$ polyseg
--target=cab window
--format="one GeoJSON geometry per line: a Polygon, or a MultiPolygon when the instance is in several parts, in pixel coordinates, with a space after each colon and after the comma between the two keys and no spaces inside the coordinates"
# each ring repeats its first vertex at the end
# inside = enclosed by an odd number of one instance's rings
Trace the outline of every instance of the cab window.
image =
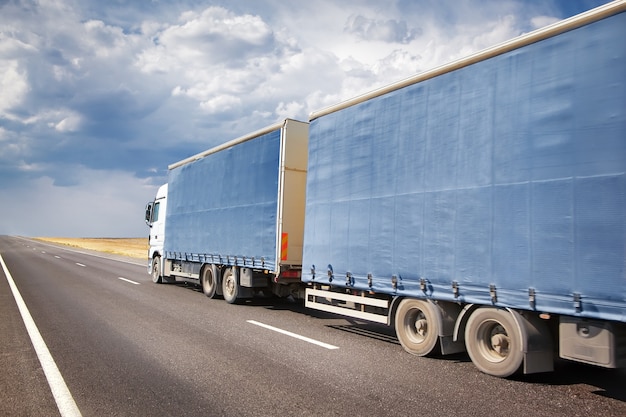
{"type": "Polygon", "coordinates": [[[159,212],[160,202],[156,202],[153,207],[152,216],[152,222],[154,222],[158,221],[159,217],[159,212]]]}

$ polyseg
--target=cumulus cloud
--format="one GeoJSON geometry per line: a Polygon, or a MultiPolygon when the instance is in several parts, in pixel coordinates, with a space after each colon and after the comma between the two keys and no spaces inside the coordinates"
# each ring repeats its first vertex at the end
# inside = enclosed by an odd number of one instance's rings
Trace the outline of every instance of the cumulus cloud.
{"type": "Polygon", "coordinates": [[[201,102],[200,107],[208,113],[213,114],[215,113],[226,112],[239,105],[240,105],[242,100],[238,97],[230,95],[221,95],[201,102]]]}
{"type": "Polygon", "coordinates": [[[136,63],[145,73],[181,70],[191,77],[200,75],[198,69],[214,65],[222,65],[226,67],[239,66],[249,57],[262,55],[272,50],[274,40],[272,30],[260,17],[249,15],[237,15],[221,7],[210,7],[199,13],[193,12],[183,13],[179,19],[180,23],[165,27],[153,35],[153,46],[141,52],[136,63]]]}
{"type": "Polygon", "coordinates": [[[282,119],[290,118],[292,114],[298,114],[302,112],[304,108],[304,104],[301,102],[292,101],[287,103],[282,102],[278,103],[278,104],[274,112],[282,119]]]}
{"type": "Polygon", "coordinates": [[[450,46],[456,45],[456,50],[452,50],[452,48],[448,48],[449,53],[448,60],[456,59],[470,54],[511,39],[521,34],[522,32],[520,24],[514,15],[505,15],[495,20],[485,23],[481,28],[473,27],[464,28],[458,35],[451,39],[450,46]]]}
{"type": "Polygon", "coordinates": [[[557,22],[561,19],[551,16],[536,16],[532,18],[531,19],[531,25],[533,29],[537,29],[557,22]]]}
{"type": "Polygon", "coordinates": [[[18,60],[6,60],[0,62],[0,91],[2,91],[2,98],[0,101],[0,117],[4,117],[8,119],[15,119],[15,115],[10,111],[22,103],[29,89],[26,75],[24,71],[19,69],[18,60]]]}
{"type": "Polygon", "coordinates": [[[171,92],[172,97],[185,100],[203,116],[219,116],[223,120],[242,128],[239,135],[263,126],[243,128],[241,121],[249,121],[248,114],[266,114],[264,123],[269,124],[283,117],[288,117],[305,119],[316,102],[308,100],[312,90],[330,90],[333,98],[341,88],[345,76],[340,67],[340,61],[336,56],[316,47],[301,45],[286,27],[273,27],[260,16],[252,14],[238,14],[221,7],[210,7],[202,11],[181,13],[174,25],[148,25],[153,43],[138,54],[134,65],[148,75],[159,75],[176,83],[171,92]],[[298,103],[300,105],[288,105],[289,110],[296,113],[287,114],[285,106],[277,103],[298,103]],[[258,109],[267,109],[264,113],[258,109]]]}
{"type": "Polygon", "coordinates": [[[355,35],[361,39],[368,41],[378,41],[394,43],[401,43],[405,44],[410,42],[421,33],[421,29],[410,29],[406,21],[393,19],[385,20],[378,20],[365,17],[361,15],[354,15],[349,17],[344,30],[355,35]]]}
{"type": "Polygon", "coordinates": [[[269,74],[278,69],[278,60],[284,47],[267,24],[258,16],[247,14],[239,15],[221,7],[210,7],[200,12],[185,12],[180,15],[176,24],[162,26],[158,28],[151,27],[152,44],[138,53],[135,65],[145,74],[161,74],[166,77],[172,76],[177,84],[172,89],[172,96],[191,99],[203,114],[223,113],[230,111],[244,112],[242,96],[253,97],[254,91],[260,88],[269,74]]]}

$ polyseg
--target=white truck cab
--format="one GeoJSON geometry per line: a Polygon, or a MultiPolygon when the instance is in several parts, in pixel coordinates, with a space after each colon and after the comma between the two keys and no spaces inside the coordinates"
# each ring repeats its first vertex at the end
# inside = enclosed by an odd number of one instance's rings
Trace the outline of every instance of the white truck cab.
{"type": "Polygon", "coordinates": [[[146,222],[150,228],[149,236],[148,273],[152,274],[153,280],[159,281],[162,276],[162,260],[165,231],[165,223],[167,203],[167,195],[168,185],[164,183],[158,190],[154,201],[147,204],[146,209],[145,218],[146,222]]]}

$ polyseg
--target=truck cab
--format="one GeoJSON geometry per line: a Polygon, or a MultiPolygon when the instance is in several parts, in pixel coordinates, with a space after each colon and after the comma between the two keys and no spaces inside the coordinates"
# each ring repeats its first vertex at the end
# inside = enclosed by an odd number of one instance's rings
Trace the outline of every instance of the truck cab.
{"type": "Polygon", "coordinates": [[[148,273],[152,274],[153,280],[160,280],[162,276],[162,259],[165,234],[165,224],[167,201],[167,195],[168,185],[166,184],[159,187],[154,201],[150,202],[146,205],[145,220],[150,229],[149,234],[148,273]]]}

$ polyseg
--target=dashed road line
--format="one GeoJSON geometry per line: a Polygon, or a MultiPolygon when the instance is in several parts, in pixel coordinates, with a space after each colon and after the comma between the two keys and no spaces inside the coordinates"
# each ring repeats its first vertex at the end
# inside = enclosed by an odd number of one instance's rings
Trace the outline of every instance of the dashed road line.
{"type": "Polygon", "coordinates": [[[323,347],[330,350],[339,349],[339,347],[332,345],[313,339],[294,333],[278,328],[262,323],[258,322],[254,320],[247,320],[248,323],[252,324],[274,331],[297,339],[302,340],[315,345],[323,347]]]}
{"type": "Polygon", "coordinates": [[[140,285],[140,283],[138,282],[133,281],[129,279],[121,277],[118,277],[118,279],[135,285],[140,285]]]}
{"type": "Polygon", "coordinates": [[[87,266],[81,263],[75,263],[76,265],[81,267],[85,267],[87,266]]]}

